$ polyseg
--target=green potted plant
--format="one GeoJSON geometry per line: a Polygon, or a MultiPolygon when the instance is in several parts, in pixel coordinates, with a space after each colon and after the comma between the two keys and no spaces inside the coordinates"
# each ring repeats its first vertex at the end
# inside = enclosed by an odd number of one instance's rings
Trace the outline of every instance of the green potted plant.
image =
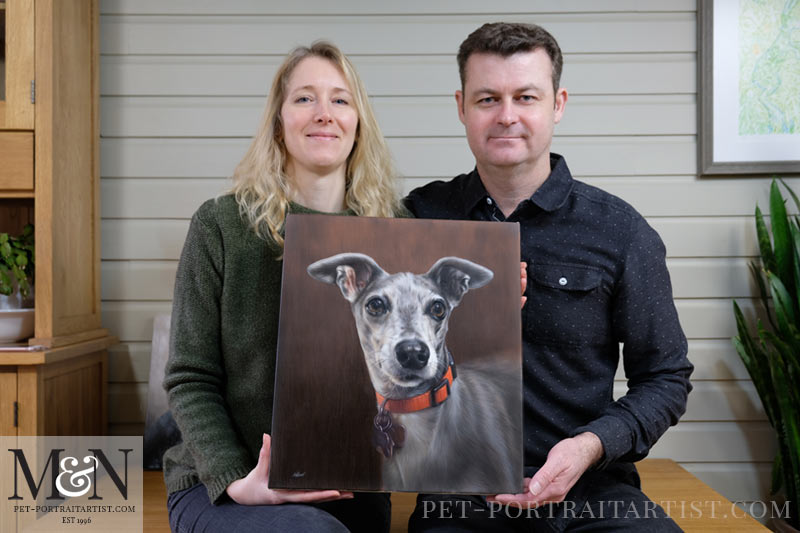
{"type": "MultiPolygon", "coordinates": [[[[760,303],[769,324],[763,324],[760,318],[756,320],[754,336],[737,303],[733,303],[738,333],[733,342],[758,392],[770,423],[777,433],[778,449],[773,465],[771,491],[774,496],[783,488],[788,513],[784,524],[775,524],[778,529],[787,525],[800,529],[797,501],[800,484],[800,372],[800,217],[789,216],[777,181],[773,179],[770,192],[770,211],[771,233],[758,206],[755,211],[756,227],[761,260],[751,262],[751,269],[760,292],[760,303]]],[[[800,201],[793,191],[781,181],[799,210],[800,201]]]]}
{"type": "Polygon", "coordinates": [[[34,248],[34,227],[28,223],[19,236],[13,236],[6,233],[0,233],[0,342],[5,343],[12,342],[29,337],[33,332],[33,284],[35,253],[34,248]]]}

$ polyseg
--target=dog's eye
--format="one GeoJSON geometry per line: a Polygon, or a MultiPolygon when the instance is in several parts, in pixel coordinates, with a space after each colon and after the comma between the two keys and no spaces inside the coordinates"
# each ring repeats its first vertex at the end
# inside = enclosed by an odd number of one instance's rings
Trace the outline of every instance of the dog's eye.
{"type": "Polygon", "coordinates": [[[429,314],[437,320],[444,320],[446,313],[446,308],[445,304],[441,301],[437,300],[432,303],[429,309],[429,314]]]}
{"type": "Polygon", "coordinates": [[[381,298],[375,297],[366,302],[366,309],[369,314],[373,316],[379,316],[385,314],[387,310],[385,302],[381,298]]]}

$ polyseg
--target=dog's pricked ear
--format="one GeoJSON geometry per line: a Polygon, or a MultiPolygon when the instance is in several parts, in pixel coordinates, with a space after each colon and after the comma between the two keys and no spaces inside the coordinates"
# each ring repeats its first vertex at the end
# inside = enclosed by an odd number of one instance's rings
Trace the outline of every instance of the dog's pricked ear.
{"type": "Polygon", "coordinates": [[[445,257],[438,260],[426,274],[440,289],[453,306],[459,304],[463,296],[468,290],[482,287],[491,281],[494,275],[491,270],[468,260],[456,257],[445,257]]]}
{"type": "Polygon", "coordinates": [[[386,275],[379,265],[369,256],[357,253],[342,253],[315,262],[307,267],[307,271],[311,277],[323,282],[338,285],[345,299],[353,303],[365,288],[377,279],[386,275]]]}

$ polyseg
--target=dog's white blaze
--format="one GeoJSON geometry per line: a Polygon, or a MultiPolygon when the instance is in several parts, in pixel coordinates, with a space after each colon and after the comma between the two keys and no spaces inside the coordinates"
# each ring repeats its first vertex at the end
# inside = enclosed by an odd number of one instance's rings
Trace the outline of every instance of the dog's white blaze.
{"type": "Polygon", "coordinates": [[[371,379],[376,390],[386,396],[393,397],[398,388],[407,389],[429,386],[430,382],[443,374],[447,365],[445,354],[437,353],[437,347],[443,344],[447,323],[438,322],[427,313],[432,301],[445,299],[435,290],[434,285],[420,276],[407,273],[399,273],[380,280],[361,297],[354,312],[359,314],[356,323],[371,379]],[[397,357],[396,348],[399,343],[408,340],[422,342],[428,348],[429,358],[426,365],[419,369],[403,368],[397,357]],[[370,316],[364,305],[375,297],[379,297],[388,303],[387,315],[377,317],[370,316]]]}

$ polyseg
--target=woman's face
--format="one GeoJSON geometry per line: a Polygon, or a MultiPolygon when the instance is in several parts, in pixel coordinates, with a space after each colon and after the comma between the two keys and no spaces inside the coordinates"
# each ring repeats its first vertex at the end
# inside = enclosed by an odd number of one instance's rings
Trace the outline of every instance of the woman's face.
{"type": "Polygon", "coordinates": [[[311,56],[305,58],[296,66],[289,79],[286,96],[281,108],[284,142],[287,152],[287,171],[291,174],[304,171],[319,175],[340,171],[343,177],[347,159],[353,147],[358,123],[358,118],[351,91],[342,73],[334,64],[323,58],[311,56]]]}

